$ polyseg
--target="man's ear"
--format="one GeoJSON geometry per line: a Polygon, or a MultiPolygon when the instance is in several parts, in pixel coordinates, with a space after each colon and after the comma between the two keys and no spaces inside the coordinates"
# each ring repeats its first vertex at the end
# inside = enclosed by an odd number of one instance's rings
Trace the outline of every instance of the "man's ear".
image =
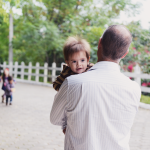
{"type": "Polygon", "coordinates": [[[97,62],[99,62],[102,58],[102,40],[101,42],[102,38],[99,39],[97,54],[98,59],[97,62]]]}
{"type": "Polygon", "coordinates": [[[98,50],[101,46],[101,41],[102,37],[101,39],[100,37],[98,45],[98,50]]]}
{"type": "Polygon", "coordinates": [[[128,48],[127,52],[120,58],[122,59],[128,54],[129,50],[128,48]]]}

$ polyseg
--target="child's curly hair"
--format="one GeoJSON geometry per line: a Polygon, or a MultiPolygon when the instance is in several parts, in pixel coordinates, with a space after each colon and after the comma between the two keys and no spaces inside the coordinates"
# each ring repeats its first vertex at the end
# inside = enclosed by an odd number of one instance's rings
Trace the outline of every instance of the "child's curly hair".
{"type": "Polygon", "coordinates": [[[81,37],[76,36],[74,37],[69,37],[66,41],[64,45],[63,51],[65,60],[68,60],[69,59],[69,55],[70,56],[77,52],[81,51],[85,51],[86,52],[86,56],[88,60],[89,59],[90,53],[90,46],[88,42],[84,39],[79,38],[81,37]]]}

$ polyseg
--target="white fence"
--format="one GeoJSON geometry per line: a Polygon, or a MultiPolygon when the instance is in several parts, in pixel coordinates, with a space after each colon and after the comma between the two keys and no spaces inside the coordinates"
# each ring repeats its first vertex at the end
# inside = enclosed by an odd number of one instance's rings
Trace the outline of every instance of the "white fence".
{"type": "Polygon", "coordinates": [[[134,79],[141,87],[141,91],[144,92],[150,93],[150,87],[147,87],[141,86],[141,79],[150,79],[150,74],[146,74],[142,73],[140,68],[137,64],[134,68],[134,72],[130,73],[132,72],[123,72],[126,76],[134,78],[134,79]]]}
{"type": "Polygon", "coordinates": [[[38,79],[41,77],[43,78],[43,82],[46,83],[48,82],[48,78],[50,79],[49,81],[51,82],[55,81],[56,75],[56,71],[61,71],[64,63],[61,64],[61,67],[56,67],[56,63],[54,62],[50,68],[46,62],[44,65],[45,66],[40,66],[39,62],[38,64],[37,62],[35,66],[34,67],[30,61],[27,67],[24,63],[25,62],[21,62],[20,66],[18,63],[18,62],[7,64],[5,61],[4,63],[0,65],[3,69],[4,70],[5,68],[9,68],[9,74],[13,76],[16,80],[19,76],[19,79],[27,81],[33,81],[37,83],[41,80],[38,79]],[[32,77],[34,77],[34,81],[33,79],[32,77]],[[26,79],[25,77],[26,75],[26,79]]]}
{"type": "MultiPolygon", "coordinates": [[[[57,76],[56,73],[56,71],[60,71],[59,72],[62,70],[63,66],[64,63],[61,64],[61,67],[56,67],[56,63],[54,62],[50,68],[46,62],[44,65],[45,66],[40,66],[39,62],[38,64],[37,62],[35,66],[33,66],[31,62],[26,66],[23,61],[19,66],[18,62],[12,63],[11,62],[8,66],[5,61],[1,66],[3,69],[8,68],[9,68],[10,75],[14,75],[13,76],[16,80],[19,76],[19,79],[25,82],[38,83],[42,83],[47,84],[48,82],[50,83],[54,81],[57,76]],[[40,82],[39,77],[43,78],[42,82],[40,82]],[[34,76],[34,81],[33,79],[34,76]],[[26,75],[26,79],[25,77],[26,75]]],[[[142,79],[150,79],[150,75],[146,74],[142,74],[141,70],[139,66],[137,66],[134,68],[134,72],[130,73],[131,72],[123,72],[126,76],[134,78],[134,79],[141,87],[141,89],[143,92],[147,92],[150,93],[150,87],[145,87],[141,86],[141,78],[142,79]]]]}

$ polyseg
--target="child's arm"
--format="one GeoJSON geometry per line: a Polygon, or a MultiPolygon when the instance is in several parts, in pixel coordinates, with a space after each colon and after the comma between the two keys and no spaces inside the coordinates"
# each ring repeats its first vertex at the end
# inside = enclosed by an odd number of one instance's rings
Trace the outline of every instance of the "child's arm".
{"type": "Polygon", "coordinates": [[[89,63],[87,66],[86,71],[87,71],[93,66],[95,65],[93,63],[89,63]]]}
{"type": "Polygon", "coordinates": [[[69,67],[65,64],[64,66],[63,64],[63,69],[61,73],[60,74],[53,83],[53,88],[57,91],[59,91],[59,87],[60,88],[62,84],[65,79],[66,78],[71,75],[76,74],[69,68],[71,67],[69,67]]]}

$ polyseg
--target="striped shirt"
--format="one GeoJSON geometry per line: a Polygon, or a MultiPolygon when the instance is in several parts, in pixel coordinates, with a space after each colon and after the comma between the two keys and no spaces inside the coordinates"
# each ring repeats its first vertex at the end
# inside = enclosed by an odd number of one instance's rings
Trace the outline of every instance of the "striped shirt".
{"type": "MultiPolygon", "coordinates": [[[[59,91],[59,89],[63,82],[64,82],[65,78],[69,77],[71,75],[77,74],[73,72],[69,66],[66,65],[68,64],[64,64],[63,67],[63,69],[61,73],[60,74],[53,83],[53,88],[57,91],[59,91]]],[[[94,64],[90,63],[87,65],[86,71],[85,69],[85,72],[89,70],[94,64]]]]}
{"type": "Polygon", "coordinates": [[[97,63],[88,71],[84,73],[71,76],[67,78],[63,83],[58,93],[56,94],[52,108],[50,116],[50,120],[52,124],[56,125],[65,126],[67,125],[65,137],[65,150],[129,150],[129,145],[130,131],[138,108],[141,95],[141,91],[139,85],[135,82],[131,80],[120,72],[118,64],[111,62],[106,61],[102,61],[97,63]]]}

